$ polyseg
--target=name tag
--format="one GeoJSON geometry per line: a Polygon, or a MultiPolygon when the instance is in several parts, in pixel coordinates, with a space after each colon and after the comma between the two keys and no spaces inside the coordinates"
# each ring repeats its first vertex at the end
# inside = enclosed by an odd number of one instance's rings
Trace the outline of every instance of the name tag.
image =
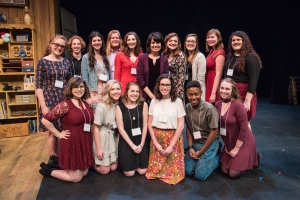
{"type": "Polygon", "coordinates": [[[131,74],[132,74],[136,75],[137,73],[137,72],[136,68],[131,68],[131,74]]]}
{"type": "Polygon", "coordinates": [[[115,122],[112,123],[113,129],[116,129],[117,127],[117,123],[115,122]]]}
{"type": "Polygon", "coordinates": [[[220,134],[224,136],[226,136],[226,129],[224,128],[220,128],[220,134]]]}
{"type": "Polygon", "coordinates": [[[80,78],[82,77],[78,75],[74,75],[74,77],[78,77],[80,78]]]}
{"type": "Polygon", "coordinates": [[[63,89],[63,81],[55,80],[55,87],[57,87],[63,89]]]}
{"type": "Polygon", "coordinates": [[[194,138],[195,139],[200,139],[201,138],[201,134],[200,131],[195,131],[197,132],[193,132],[194,138]]]}
{"type": "Polygon", "coordinates": [[[100,73],[99,79],[106,82],[108,79],[108,75],[107,75],[100,73]]]}
{"type": "Polygon", "coordinates": [[[167,118],[169,118],[165,115],[161,115],[160,117],[159,115],[159,122],[167,123],[167,118]]]}
{"type": "Polygon", "coordinates": [[[185,80],[188,80],[188,74],[185,75],[185,80]]]}
{"type": "Polygon", "coordinates": [[[233,74],[233,69],[228,69],[227,71],[227,75],[230,76],[234,75],[233,74]]]}
{"type": "Polygon", "coordinates": [[[138,126],[138,128],[131,129],[132,133],[132,137],[133,136],[141,135],[141,130],[138,126]]]}
{"type": "Polygon", "coordinates": [[[84,131],[86,132],[90,132],[91,126],[90,124],[86,123],[84,125],[84,131]]]}

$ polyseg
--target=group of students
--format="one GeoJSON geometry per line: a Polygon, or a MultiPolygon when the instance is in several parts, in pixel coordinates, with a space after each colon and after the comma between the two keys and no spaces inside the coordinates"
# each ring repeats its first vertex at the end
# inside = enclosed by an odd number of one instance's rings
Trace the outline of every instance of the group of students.
{"type": "Polygon", "coordinates": [[[158,178],[169,184],[176,184],[185,178],[185,174],[194,175],[199,180],[204,180],[221,164],[221,171],[233,178],[238,178],[247,170],[257,167],[261,155],[256,152],[255,140],[250,125],[250,119],[254,117],[256,110],[256,89],[260,70],[262,66],[260,58],[254,50],[246,33],[237,30],[230,37],[227,57],[224,51],[221,34],[216,28],[207,32],[206,41],[206,49],[209,53],[206,58],[199,50],[197,34],[188,34],[185,39],[184,52],[182,52],[179,38],[176,33],[170,33],[164,38],[160,32],[154,32],[149,34],[146,44],[147,53],[143,53],[138,35],[134,32],[127,33],[122,41],[120,33],[115,29],[108,34],[106,46],[102,35],[96,31],[91,32],[89,38],[88,53],[82,56],[85,44],[81,37],[75,35],[67,41],[63,35],[57,35],[51,39],[44,55],[38,62],[36,73],[36,92],[40,107],[41,130],[50,132],[47,142],[51,157],[48,163],[41,163],[40,174],[51,176],[65,181],[78,182],[85,176],[90,167],[103,175],[120,168],[126,176],[133,176],[135,171],[149,179],[158,178]],[[183,131],[185,122],[188,145],[184,155],[183,131]],[[63,57],[66,44],[72,53],[68,59],[63,57]],[[224,148],[221,149],[219,134],[224,142],[224,148]]]}

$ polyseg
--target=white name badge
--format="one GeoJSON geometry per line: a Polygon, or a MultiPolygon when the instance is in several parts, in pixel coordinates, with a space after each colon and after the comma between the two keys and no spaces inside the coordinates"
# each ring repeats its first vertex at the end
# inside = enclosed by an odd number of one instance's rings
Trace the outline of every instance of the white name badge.
{"type": "Polygon", "coordinates": [[[84,126],[84,131],[86,132],[90,132],[91,128],[91,125],[87,123],[85,123],[84,126]]]}
{"type": "Polygon", "coordinates": [[[226,136],[226,129],[224,128],[220,128],[220,134],[224,136],[226,136]]]}
{"type": "Polygon", "coordinates": [[[63,81],[55,80],[55,87],[62,88],[63,88],[63,81]]]}
{"type": "Polygon", "coordinates": [[[138,128],[131,129],[132,133],[132,137],[133,136],[141,135],[141,130],[138,126],[138,128]]]}
{"type": "Polygon", "coordinates": [[[185,75],[185,80],[188,80],[188,74],[185,75]]]}
{"type": "Polygon", "coordinates": [[[137,72],[136,68],[131,68],[131,74],[132,74],[136,75],[137,73],[137,72]]]}
{"type": "Polygon", "coordinates": [[[160,115],[159,118],[159,122],[167,123],[167,116],[165,115],[160,115]]]}
{"type": "Polygon", "coordinates": [[[106,82],[108,79],[108,75],[107,75],[100,73],[99,79],[106,82]]]}
{"type": "Polygon", "coordinates": [[[74,75],[74,77],[78,77],[80,78],[82,77],[78,75],[74,75]]]}
{"type": "Polygon", "coordinates": [[[230,76],[234,75],[233,74],[233,69],[228,69],[227,71],[227,75],[230,76]]]}
{"type": "Polygon", "coordinates": [[[197,132],[193,132],[194,138],[195,139],[200,139],[201,138],[201,134],[200,131],[195,131],[197,132]]]}
{"type": "Polygon", "coordinates": [[[117,127],[117,123],[115,122],[112,123],[113,129],[116,129],[117,127]]]}

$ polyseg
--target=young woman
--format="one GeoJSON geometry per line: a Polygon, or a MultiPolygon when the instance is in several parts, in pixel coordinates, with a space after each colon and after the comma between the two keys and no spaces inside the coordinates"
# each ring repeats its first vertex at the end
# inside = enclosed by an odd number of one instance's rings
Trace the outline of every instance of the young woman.
{"type": "Polygon", "coordinates": [[[244,104],[244,106],[247,111],[248,119],[250,129],[250,119],[255,117],[256,109],[257,102],[256,89],[258,82],[260,70],[262,68],[262,64],[261,60],[259,56],[255,51],[251,43],[250,39],[246,33],[242,31],[237,31],[232,33],[229,39],[228,54],[223,73],[224,73],[224,77],[228,77],[233,79],[236,83],[239,93],[244,104]]]}
{"type": "Polygon", "coordinates": [[[112,30],[108,33],[106,45],[106,50],[107,56],[109,60],[110,68],[110,77],[112,81],[114,79],[115,63],[115,58],[118,52],[119,52],[122,45],[122,40],[120,32],[117,30],[112,30]]]}
{"type": "Polygon", "coordinates": [[[169,73],[169,66],[167,58],[161,54],[164,48],[164,39],[161,33],[157,32],[153,32],[149,34],[146,44],[147,53],[146,53],[139,57],[138,61],[137,70],[137,81],[140,86],[143,90],[143,97],[149,104],[151,100],[155,98],[153,93],[155,84],[157,79],[160,75],[169,73]]]}
{"type": "Polygon", "coordinates": [[[222,101],[218,101],[216,105],[220,118],[220,124],[219,131],[225,144],[224,148],[221,152],[221,169],[224,174],[228,174],[232,178],[237,178],[241,176],[245,171],[253,168],[253,166],[258,166],[258,156],[261,157],[261,155],[256,153],[256,146],[254,136],[252,132],[248,126],[247,114],[243,104],[240,100],[240,96],[234,81],[229,78],[225,78],[227,79],[222,80],[220,87],[220,94],[222,101]]]}
{"type": "Polygon", "coordinates": [[[217,90],[218,90],[222,75],[224,62],[225,60],[225,55],[224,46],[222,42],[222,37],[220,31],[217,29],[210,29],[206,35],[206,51],[209,52],[209,53],[206,59],[206,68],[207,66],[205,80],[206,90],[205,101],[209,102],[214,104],[218,99],[217,94],[217,90]]]}
{"type": "Polygon", "coordinates": [[[60,139],[59,146],[59,170],[55,169],[55,164],[49,164],[41,163],[40,173],[46,176],[50,176],[64,181],[73,182],[79,182],[88,172],[89,167],[94,163],[92,148],[92,136],[90,132],[90,127],[93,120],[93,113],[88,104],[84,101],[90,97],[89,91],[86,82],[79,77],[75,77],[70,79],[65,89],[65,100],[57,105],[54,109],[49,112],[42,118],[42,122],[46,128],[58,138],[60,139]],[[61,118],[63,132],[57,129],[52,122],[54,122],[59,118],[61,118]]]}
{"type": "Polygon", "coordinates": [[[75,35],[69,39],[67,45],[68,45],[68,49],[71,53],[71,54],[68,58],[69,61],[72,67],[72,73],[73,77],[81,77],[81,71],[82,53],[86,46],[85,42],[83,40],[80,36],[75,35]]]}
{"type": "Polygon", "coordinates": [[[116,119],[119,132],[121,136],[119,140],[118,154],[119,158],[119,168],[123,171],[126,176],[134,176],[136,170],[141,176],[145,174],[148,163],[149,149],[148,143],[145,142],[147,133],[148,106],[148,104],[142,101],[142,92],[138,84],[134,82],[129,82],[126,86],[124,97],[122,101],[116,108],[116,119]]]}
{"type": "Polygon", "coordinates": [[[87,82],[91,95],[91,99],[87,101],[92,104],[93,111],[94,111],[98,103],[102,98],[103,94],[103,90],[106,82],[110,79],[109,77],[110,69],[107,56],[106,55],[106,50],[103,36],[97,31],[90,32],[89,40],[88,53],[83,56],[82,61],[81,68],[82,78],[87,82]]]}
{"type": "Polygon", "coordinates": [[[184,102],[185,97],[184,90],[184,85],[186,73],[186,59],[184,54],[181,50],[181,45],[180,40],[177,34],[175,33],[169,33],[165,38],[165,44],[166,46],[163,52],[163,55],[167,57],[169,64],[169,68],[170,74],[174,81],[175,87],[177,90],[177,96],[184,102]]]}
{"type": "MultiPolygon", "coordinates": [[[[196,80],[200,83],[202,92],[201,100],[205,100],[205,81],[206,67],[206,63],[205,56],[199,51],[198,42],[198,38],[196,34],[188,34],[185,39],[184,53],[186,57],[187,61],[187,68],[185,84],[186,85],[188,81],[196,80]]],[[[188,103],[188,99],[186,97],[186,103],[188,103]]]]}
{"type": "Polygon", "coordinates": [[[176,87],[172,77],[168,75],[161,75],[158,79],[154,91],[155,99],[152,100],[149,108],[148,127],[151,137],[149,161],[148,167],[146,173],[146,178],[151,179],[158,178],[169,184],[176,184],[185,178],[184,163],[183,138],[182,133],[184,126],[184,120],[185,112],[182,101],[177,96],[176,87]]]}
{"type": "Polygon", "coordinates": [[[138,36],[135,32],[130,32],[125,35],[124,39],[124,43],[122,47],[120,52],[116,55],[115,62],[115,70],[114,79],[117,80],[121,83],[123,89],[122,90],[122,94],[124,94],[127,83],[132,81],[136,83],[137,65],[138,61],[138,57],[142,55],[142,50],[140,40],[138,36]]]}
{"type": "Polygon", "coordinates": [[[93,144],[95,163],[94,169],[98,172],[102,174],[106,174],[117,169],[117,161],[118,155],[117,144],[118,138],[116,134],[117,128],[115,117],[115,109],[119,99],[121,95],[121,84],[116,80],[111,80],[106,83],[105,88],[105,92],[100,102],[97,106],[94,117],[95,117],[93,127],[93,144]]]}
{"type": "MultiPolygon", "coordinates": [[[[42,119],[44,115],[45,115],[64,99],[64,89],[72,75],[70,64],[68,60],[62,57],[67,43],[67,39],[62,35],[56,35],[50,39],[49,44],[42,58],[38,62],[36,70],[36,95],[38,99],[40,107],[40,111],[39,118],[42,119]]],[[[58,141],[56,137],[50,131],[47,143],[49,150],[51,156],[49,162],[57,164],[57,151],[58,141]]],[[[57,121],[53,122],[54,125],[57,130],[61,130],[61,122],[59,118],[57,121]]],[[[46,127],[40,122],[39,130],[43,132],[47,131],[46,127]]]]}

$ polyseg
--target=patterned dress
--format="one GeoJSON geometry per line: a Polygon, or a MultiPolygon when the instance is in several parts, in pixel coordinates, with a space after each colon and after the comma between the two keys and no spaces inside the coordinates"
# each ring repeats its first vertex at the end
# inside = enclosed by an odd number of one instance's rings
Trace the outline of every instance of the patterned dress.
{"type": "Polygon", "coordinates": [[[169,68],[170,74],[174,81],[175,86],[177,89],[178,98],[180,98],[184,103],[185,98],[184,89],[184,85],[186,73],[186,66],[187,62],[183,52],[180,52],[178,56],[174,57],[173,59],[169,61],[169,68]]]}
{"type": "Polygon", "coordinates": [[[78,170],[84,170],[90,167],[94,162],[92,147],[92,136],[90,131],[88,132],[84,131],[84,123],[92,124],[94,117],[89,105],[85,102],[78,101],[81,108],[76,107],[71,100],[65,100],[59,104],[52,110],[43,117],[47,120],[53,122],[60,118],[62,122],[62,130],[69,130],[71,134],[68,139],[60,139],[59,146],[59,165],[61,169],[78,170]],[[85,109],[82,104],[83,103],[85,104],[85,109]]]}
{"type": "MultiPolygon", "coordinates": [[[[47,107],[51,110],[64,99],[64,89],[67,83],[72,76],[71,66],[68,60],[64,59],[61,61],[54,61],[48,60],[42,57],[38,62],[36,70],[36,89],[42,89],[43,91],[45,102],[47,107]],[[63,81],[63,88],[55,87],[55,80],[63,81]]],[[[53,122],[56,129],[61,130],[61,123],[60,119],[53,122]]],[[[43,132],[47,130],[41,122],[38,128],[43,132]]],[[[39,119],[42,119],[43,115],[40,109],[39,119]]]]}

